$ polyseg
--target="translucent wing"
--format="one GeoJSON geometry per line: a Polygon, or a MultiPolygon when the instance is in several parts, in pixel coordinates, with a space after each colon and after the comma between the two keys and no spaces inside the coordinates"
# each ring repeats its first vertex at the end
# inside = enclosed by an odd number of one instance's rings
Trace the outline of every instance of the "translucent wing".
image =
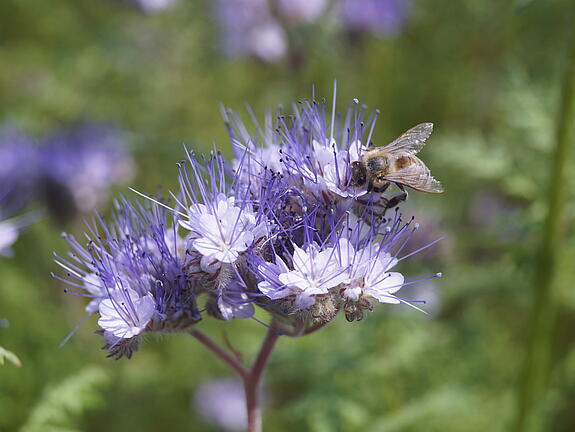
{"type": "Polygon", "coordinates": [[[413,155],[418,153],[425,145],[425,143],[433,131],[433,123],[421,123],[408,130],[392,142],[385,146],[383,149],[391,153],[400,151],[407,152],[413,155]]]}
{"type": "Polygon", "coordinates": [[[414,156],[410,156],[411,164],[393,173],[386,175],[385,179],[392,182],[401,184],[422,192],[433,193],[439,193],[443,192],[443,188],[440,182],[431,175],[430,171],[420,159],[414,156]]]}

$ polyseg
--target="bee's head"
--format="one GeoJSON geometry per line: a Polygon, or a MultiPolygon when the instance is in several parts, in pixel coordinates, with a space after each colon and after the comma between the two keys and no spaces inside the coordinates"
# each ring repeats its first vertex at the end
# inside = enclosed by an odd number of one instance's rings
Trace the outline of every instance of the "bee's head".
{"type": "Polygon", "coordinates": [[[351,173],[351,179],[352,185],[357,187],[361,187],[365,185],[367,181],[367,172],[365,166],[361,161],[355,161],[350,163],[351,173]]]}

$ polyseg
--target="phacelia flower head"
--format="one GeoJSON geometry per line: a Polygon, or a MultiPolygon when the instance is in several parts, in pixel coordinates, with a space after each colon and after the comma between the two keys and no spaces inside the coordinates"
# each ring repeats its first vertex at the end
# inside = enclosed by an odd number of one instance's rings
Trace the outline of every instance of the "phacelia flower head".
{"type": "Polygon", "coordinates": [[[185,271],[186,265],[184,242],[177,233],[177,224],[168,224],[171,218],[162,207],[133,203],[122,199],[117,202],[110,223],[100,216],[90,227],[86,237],[86,246],[82,245],[73,236],[63,235],[73,250],[64,258],[57,256],[57,262],[66,272],[65,282],[72,286],[71,292],[90,299],[85,312],[99,314],[98,322],[111,356],[120,357],[124,355],[130,356],[138,343],[138,336],[147,331],[178,331],[186,328],[202,319],[196,304],[196,291],[191,276],[185,271]]]}
{"type": "Polygon", "coordinates": [[[266,114],[263,126],[257,123],[252,133],[230,109],[223,112],[236,158],[229,164],[216,150],[205,160],[187,151],[187,159],[179,164],[179,191],[171,194],[176,203],[172,207],[147,196],[154,204],[142,205],[120,200],[109,223],[99,216],[87,235],[87,246],[83,246],[72,237],[66,237],[74,252],[65,259],[58,258],[58,262],[67,272],[67,282],[90,300],[85,311],[99,314],[98,323],[112,357],[129,356],[136,348],[142,334],[154,331],[185,331],[200,320],[200,310],[210,317],[228,321],[237,318],[253,318],[257,306],[271,314],[271,327],[283,334],[298,336],[311,333],[332,321],[341,311],[348,321],[358,321],[377,304],[404,304],[417,308],[417,301],[402,297],[401,288],[422,280],[408,281],[400,271],[400,262],[432,244],[424,245],[406,254],[405,247],[419,226],[412,219],[404,221],[398,208],[386,215],[386,197],[351,184],[350,166],[371,143],[377,112],[366,116],[366,108],[353,101],[343,118],[323,103],[312,100],[294,105],[292,113],[266,114]]]}

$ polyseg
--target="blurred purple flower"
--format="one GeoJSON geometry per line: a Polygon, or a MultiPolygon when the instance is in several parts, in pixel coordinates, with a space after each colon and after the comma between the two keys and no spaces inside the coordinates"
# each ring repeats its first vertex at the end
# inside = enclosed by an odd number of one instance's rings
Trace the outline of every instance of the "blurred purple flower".
{"type": "Polygon", "coordinates": [[[171,7],[176,4],[180,0],[125,0],[130,4],[146,13],[153,14],[161,12],[171,7]]]}
{"type": "Polygon", "coordinates": [[[65,219],[76,211],[85,212],[91,211],[104,203],[107,198],[110,187],[114,184],[128,182],[134,175],[134,163],[130,154],[127,150],[119,131],[110,127],[98,125],[86,125],[58,133],[49,138],[40,149],[40,169],[43,176],[41,185],[48,205],[53,212],[65,219]]]}
{"type": "Polygon", "coordinates": [[[39,175],[39,156],[38,147],[32,138],[12,127],[5,127],[0,130],[0,193],[2,210],[6,213],[13,213],[18,209],[24,206],[32,197],[38,183],[39,175]]]}
{"type": "Polygon", "coordinates": [[[247,429],[247,416],[245,408],[245,397],[243,385],[241,381],[234,379],[221,379],[206,382],[199,386],[194,395],[194,402],[197,410],[206,421],[221,430],[228,431],[242,431],[247,429]]]}
{"type": "Polygon", "coordinates": [[[216,0],[214,4],[215,10],[215,16],[220,28],[222,49],[227,56],[234,57],[253,56],[267,62],[277,61],[287,53],[287,37],[284,30],[271,13],[267,0],[216,0]]]}
{"type": "Polygon", "coordinates": [[[311,23],[318,20],[324,14],[329,2],[328,0],[277,0],[277,7],[279,12],[282,16],[284,18],[291,23],[295,24],[302,23],[311,23]]]}
{"type": "Polygon", "coordinates": [[[410,2],[407,0],[341,0],[337,8],[337,13],[343,24],[349,31],[356,33],[372,33],[379,37],[390,38],[398,35],[402,29],[410,13],[410,2]]]}
{"type": "Polygon", "coordinates": [[[20,216],[14,216],[16,212],[26,205],[33,195],[38,176],[38,152],[31,139],[15,129],[6,127],[0,131],[0,256],[8,257],[12,255],[12,246],[16,241],[21,231],[39,218],[40,213],[30,213],[20,216]]]}

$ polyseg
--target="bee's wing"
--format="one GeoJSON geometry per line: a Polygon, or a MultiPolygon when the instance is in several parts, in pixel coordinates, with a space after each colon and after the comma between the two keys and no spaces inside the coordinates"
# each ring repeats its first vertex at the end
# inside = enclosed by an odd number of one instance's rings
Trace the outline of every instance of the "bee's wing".
{"type": "Polygon", "coordinates": [[[433,123],[421,123],[406,131],[395,140],[384,147],[385,150],[391,153],[401,151],[407,152],[414,155],[418,153],[425,145],[425,143],[433,131],[433,123]]]}
{"type": "Polygon", "coordinates": [[[440,182],[433,177],[427,167],[419,158],[412,156],[412,163],[409,165],[393,173],[386,175],[385,179],[391,182],[402,184],[418,191],[430,193],[439,193],[443,192],[443,188],[440,182]]]}

